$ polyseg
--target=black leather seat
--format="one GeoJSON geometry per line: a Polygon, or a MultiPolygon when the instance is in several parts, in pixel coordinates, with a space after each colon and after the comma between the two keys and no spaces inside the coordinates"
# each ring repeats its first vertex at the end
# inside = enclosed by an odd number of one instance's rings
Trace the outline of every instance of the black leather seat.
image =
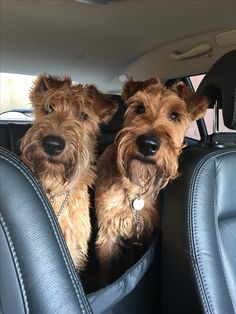
{"type": "MultiPolygon", "coordinates": [[[[208,143],[186,148],[181,157],[180,164],[180,170],[181,176],[166,189],[163,223],[162,261],[162,303],[163,313],[168,314],[180,313],[185,314],[213,313],[218,314],[231,314],[236,313],[236,133],[222,134],[216,133],[209,137],[208,143]]],[[[217,101],[223,111],[224,122],[227,127],[236,130],[236,51],[231,51],[216,62],[206,75],[199,87],[198,93],[209,97],[211,106],[217,101]]]]}
{"type": "Polygon", "coordinates": [[[20,154],[19,148],[21,139],[25,134],[31,126],[33,124],[26,123],[28,124],[20,123],[12,123],[8,122],[10,123],[0,123],[0,135],[1,133],[0,140],[0,146],[1,146],[13,152],[18,155],[20,154]]]}
{"type": "Polygon", "coordinates": [[[65,314],[82,313],[91,313],[90,307],[84,293],[79,279],[76,273],[62,236],[59,226],[37,181],[30,172],[13,154],[6,150],[0,148],[0,269],[0,313],[9,314],[36,313],[44,314],[55,313],[65,314]]]}

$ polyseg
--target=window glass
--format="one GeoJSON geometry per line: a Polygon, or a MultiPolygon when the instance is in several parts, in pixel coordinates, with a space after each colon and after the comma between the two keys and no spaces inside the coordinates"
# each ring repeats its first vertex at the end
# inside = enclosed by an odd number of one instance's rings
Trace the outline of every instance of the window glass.
{"type": "MultiPolygon", "coordinates": [[[[208,134],[212,134],[215,130],[214,129],[214,110],[212,109],[208,109],[204,118],[208,133],[208,134]]],[[[220,109],[219,112],[219,132],[236,132],[235,130],[227,129],[229,128],[225,127],[223,119],[222,109],[220,109]]],[[[197,75],[195,76],[191,76],[190,79],[193,85],[195,91],[198,87],[205,75],[197,75]]],[[[191,129],[190,131],[194,134],[194,131],[191,129]]]]}
{"type": "Polygon", "coordinates": [[[34,76],[16,74],[6,73],[0,73],[0,119],[3,120],[32,120],[31,105],[28,97],[29,91],[32,85],[32,84],[36,77],[34,76]]]}
{"type": "Polygon", "coordinates": [[[201,82],[205,75],[206,74],[202,74],[200,75],[190,76],[190,79],[195,91],[196,91],[201,82]]]}
{"type": "Polygon", "coordinates": [[[193,139],[200,140],[200,136],[198,127],[196,121],[195,121],[191,122],[191,123],[188,129],[185,134],[185,136],[193,139]]]}
{"type": "MultiPolygon", "coordinates": [[[[194,138],[192,139],[200,140],[200,136],[198,127],[196,121],[193,121],[190,125],[185,135],[187,137],[194,138]]],[[[191,75],[190,79],[194,89],[196,91],[203,78],[204,78],[205,74],[200,75],[192,76],[191,75]]]]}
{"type": "MultiPolygon", "coordinates": [[[[214,130],[214,110],[212,109],[208,109],[206,114],[204,118],[206,125],[208,133],[209,134],[211,134],[217,130],[214,130]]],[[[220,108],[219,113],[219,132],[236,132],[236,130],[232,130],[227,128],[224,124],[222,111],[220,108]]]]}

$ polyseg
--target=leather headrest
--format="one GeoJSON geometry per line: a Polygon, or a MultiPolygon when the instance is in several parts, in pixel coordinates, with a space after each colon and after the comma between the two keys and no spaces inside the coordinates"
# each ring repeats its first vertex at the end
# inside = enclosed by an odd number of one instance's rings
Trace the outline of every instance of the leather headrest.
{"type": "Polygon", "coordinates": [[[214,105],[216,100],[218,101],[219,105],[223,112],[223,117],[225,126],[231,129],[236,129],[236,50],[232,50],[232,51],[226,54],[219,59],[210,69],[205,76],[198,88],[197,93],[200,95],[208,97],[210,105],[209,106],[211,109],[214,105]]]}

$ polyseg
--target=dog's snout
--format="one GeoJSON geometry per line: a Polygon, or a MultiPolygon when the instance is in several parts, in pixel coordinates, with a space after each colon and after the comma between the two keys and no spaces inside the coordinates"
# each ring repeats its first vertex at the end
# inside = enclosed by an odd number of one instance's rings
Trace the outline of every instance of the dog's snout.
{"type": "Polygon", "coordinates": [[[138,147],[138,151],[144,156],[153,156],[158,150],[160,146],[160,140],[156,137],[152,135],[144,134],[145,135],[141,135],[136,139],[136,143],[138,147]]]}
{"type": "Polygon", "coordinates": [[[43,150],[49,155],[51,156],[55,156],[60,154],[64,149],[65,147],[65,143],[64,139],[58,136],[51,135],[47,135],[47,136],[43,138],[42,143],[43,150]]]}

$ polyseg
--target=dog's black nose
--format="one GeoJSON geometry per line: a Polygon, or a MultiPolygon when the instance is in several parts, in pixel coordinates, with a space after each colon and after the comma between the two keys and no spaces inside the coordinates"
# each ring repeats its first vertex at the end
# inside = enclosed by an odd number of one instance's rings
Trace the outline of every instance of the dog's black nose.
{"type": "Polygon", "coordinates": [[[144,134],[145,135],[141,135],[136,139],[136,143],[138,147],[138,151],[144,156],[153,156],[158,150],[160,146],[160,140],[152,135],[144,134]]]}
{"type": "Polygon", "coordinates": [[[53,156],[59,155],[64,149],[65,147],[65,143],[64,139],[58,136],[51,135],[47,135],[47,136],[43,138],[42,142],[42,146],[44,150],[48,155],[53,156]]]}

